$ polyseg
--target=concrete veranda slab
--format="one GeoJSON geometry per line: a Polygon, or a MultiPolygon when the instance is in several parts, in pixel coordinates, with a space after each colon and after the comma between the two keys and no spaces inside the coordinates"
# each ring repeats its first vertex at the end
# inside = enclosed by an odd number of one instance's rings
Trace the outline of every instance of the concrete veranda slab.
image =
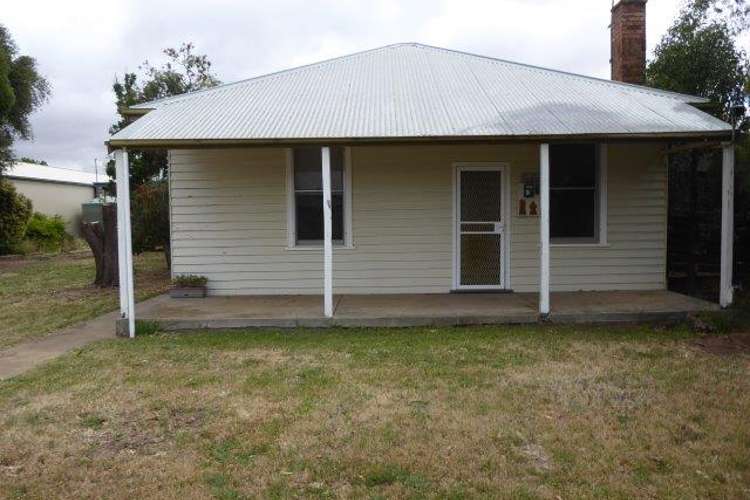
{"type": "MultiPolygon", "coordinates": [[[[532,293],[460,293],[454,294],[342,295],[334,296],[334,318],[324,318],[322,310],[322,298],[318,295],[276,295],[209,297],[201,299],[173,299],[167,296],[160,296],[139,307],[137,313],[139,319],[158,322],[165,330],[210,329],[255,327],[272,327],[277,328],[342,326],[355,327],[457,326],[461,325],[531,323],[539,321],[537,310],[537,295],[532,293]]],[[[552,294],[552,311],[548,320],[554,322],[626,322],[678,320],[693,312],[717,310],[719,306],[706,301],[667,291],[617,291],[613,292],[564,292],[552,294]]]]}
{"type": "MultiPolygon", "coordinates": [[[[296,295],[213,297],[201,299],[172,299],[166,294],[136,304],[136,319],[159,322],[166,330],[273,327],[278,328],[346,326],[353,327],[459,326],[465,325],[531,323],[538,322],[536,293],[473,293],[466,294],[341,295],[335,297],[334,318],[324,318],[322,311],[322,298],[317,295],[296,295]]],[[[625,292],[569,292],[552,294],[552,311],[549,321],[565,323],[588,322],[628,322],[678,320],[693,312],[719,309],[718,305],[698,299],[667,291],[629,291],[625,292]]],[[[115,338],[115,324],[120,314],[112,312],[94,319],[72,326],[41,339],[21,344],[0,352],[0,379],[15,376],[58,356],[94,341],[115,338]]]]}

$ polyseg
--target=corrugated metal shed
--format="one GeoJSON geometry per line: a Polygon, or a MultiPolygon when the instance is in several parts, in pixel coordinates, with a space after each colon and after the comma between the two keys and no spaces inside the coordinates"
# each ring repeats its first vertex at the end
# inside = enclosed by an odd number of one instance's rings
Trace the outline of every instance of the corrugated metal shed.
{"type": "MultiPolygon", "coordinates": [[[[93,186],[97,179],[97,174],[83,171],[42,165],[23,162],[15,162],[5,175],[10,178],[26,179],[39,181],[65,183],[93,186]]],[[[102,175],[99,180],[106,181],[107,177],[102,175]]]]}
{"type": "Polygon", "coordinates": [[[606,135],[641,135],[720,134],[731,130],[729,125],[693,107],[690,103],[705,102],[700,98],[546,69],[419,44],[409,43],[388,46],[194,93],[139,105],[133,108],[153,110],[110,138],[110,146],[124,145],[130,142],[229,141],[271,141],[278,140],[444,138],[606,135]]]}

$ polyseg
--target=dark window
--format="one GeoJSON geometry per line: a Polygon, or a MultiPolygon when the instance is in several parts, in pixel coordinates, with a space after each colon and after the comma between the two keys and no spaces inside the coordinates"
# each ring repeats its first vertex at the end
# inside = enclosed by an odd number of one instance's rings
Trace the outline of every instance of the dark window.
{"type": "Polygon", "coordinates": [[[558,242],[596,242],[598,238],[598,156],[596,144],[561,144],[550,146],[550,237],[558,242]]]}
{"type": "MultiPolygon", "coordinates": [[[[296,242],[303,243],[319,242],[323,240],[323,199],[321,165],[321,148],[295,148],[293,153],[296,242]]],[[[344,174],[344,157],[342,148],[331,148],[331,158],[332,234],[332,239],[339,242],[343,242],[343,196],[344,174]]]]}

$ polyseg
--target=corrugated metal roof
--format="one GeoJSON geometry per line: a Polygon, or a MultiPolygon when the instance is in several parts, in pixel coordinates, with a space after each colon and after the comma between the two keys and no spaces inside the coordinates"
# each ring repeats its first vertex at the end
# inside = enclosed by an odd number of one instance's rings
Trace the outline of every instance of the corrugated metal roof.
{"type": "Polygon", "coordinates": [[[531,66],[424,45],[409,43],[388,46],[214,88],[139,105],[133,108],[153,110],[110,138],[112,144],[123,144],[127,141],[256,140],[440,138],[498,136],[640,135],[645,134],[721,133],[732,130],[729,125],[693,107],[689,103],[706,102],[700,98],[531,66]]]}
{"type": "MultiPolygon", "coordinates": [[[[54,182],[59,182],[92,186],[96,181],[97,177],[95,173],[63,168],[42,165],[23,162],[15,162],[5,175],[10,178],[28,179],[41,181],[54,182]]],[[[107,176],[103,176],[99,179],[106,182],[107,176]]]]}

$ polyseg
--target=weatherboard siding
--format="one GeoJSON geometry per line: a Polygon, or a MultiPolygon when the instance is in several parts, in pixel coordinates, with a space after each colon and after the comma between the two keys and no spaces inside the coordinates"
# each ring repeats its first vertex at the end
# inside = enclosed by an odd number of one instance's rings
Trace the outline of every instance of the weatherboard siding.
{"type": "MultiPolygon", "coordinates": [[[[286,154],[282,148],[176,150],[170,151],[170,166],[173,272],[207,275],[211,295],[322,293],[322,250],[287,249],[286,154]]],[[[521,173],[537,171],[538,147],[529,145],[465,146],[357,146],[351,148],[353,248],[334,248],[334,293],[444,293],[450,291],[453,280],[453,162],[500,161],[511,166],[513,204],[517,201],[521,173]]],[[[609,150],[609,243],[607,247],[552,248],[552,290],[664,289],[665,285],[666,173],[659,145],[610,145],[609,150]]],[[[517,291],[536,291],[538,280],[538,218],[511,217],[511,287],[517,291]]]]}

